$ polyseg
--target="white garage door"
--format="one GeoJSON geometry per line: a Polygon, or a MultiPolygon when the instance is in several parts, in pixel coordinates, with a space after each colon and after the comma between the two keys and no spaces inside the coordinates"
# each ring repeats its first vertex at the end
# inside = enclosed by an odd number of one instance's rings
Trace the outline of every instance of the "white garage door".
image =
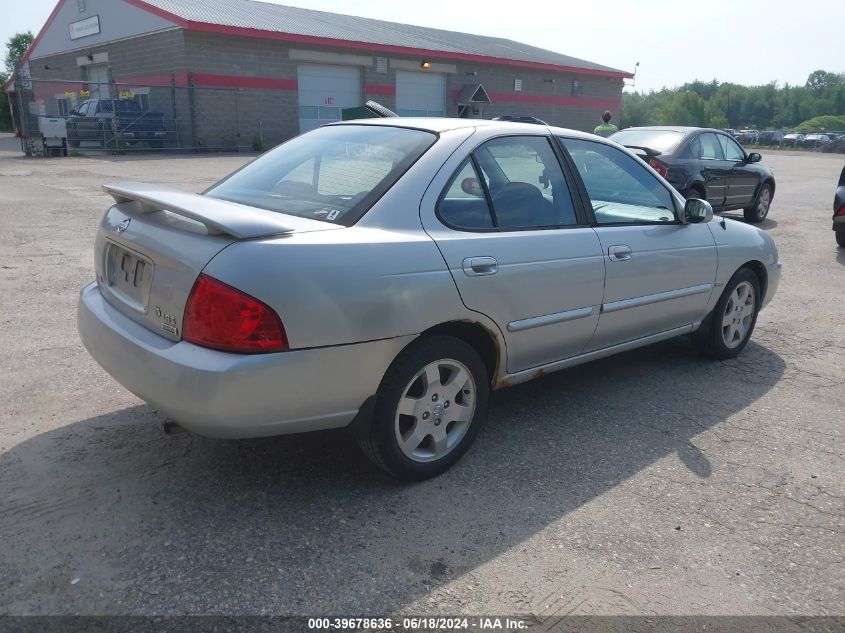
{"type": "Polygon", "coordinates": [[[341,109],[362,105],[360,71],[357,67],[304,64],[298,66],[298,93],[300,133],[305,132],[327,123],[341,119],[341,109]]]}
{"type": "Polygon", "coordinates": [[[396,76],[396,101],[397,113],[401,116],[443,116],[445,100],[445,75],[437,73],[432,73],[397,71],[396,76]]]}

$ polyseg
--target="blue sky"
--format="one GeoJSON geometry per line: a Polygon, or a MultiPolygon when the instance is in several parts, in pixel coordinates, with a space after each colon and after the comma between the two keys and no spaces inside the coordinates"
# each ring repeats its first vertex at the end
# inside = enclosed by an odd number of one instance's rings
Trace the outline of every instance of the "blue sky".
{"type": "MultiPolygon", "coordinates": [[[[845,73],[845,38],[835,21],[842,17],[842,0],[786,0],[748,1],[722,0],[669,2],[652,0],[606,0],[592,3],[531,0],[503,3],[495,2],[473,3],[438,0],[411,3],[392,0],[287,0],[276,3],[507,38],[629,71],[640,61],[635,88],[649,90],[678,85],[694,79],[729,81],[746,84],[783,83],[803,84],[810,72],[819,69],[845,73]]],[[[40,29],[55,4],[53,0],[29,0],[13,3],[7,0],[0,28],[0,41],[4,42],[15,32],[40,29]]]]}

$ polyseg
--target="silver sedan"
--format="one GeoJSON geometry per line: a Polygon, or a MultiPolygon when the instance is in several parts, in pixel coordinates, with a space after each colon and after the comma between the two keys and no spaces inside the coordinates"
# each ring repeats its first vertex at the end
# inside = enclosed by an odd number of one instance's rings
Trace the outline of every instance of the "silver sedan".
{"type": "Polygon", "coordinates": [[[96,239],[95,282],[81,290],[78,329],[88,352],[121,384],[189,430],[209,436],[239,438],[347,427],[371,460],[396,476],[417,480],[443,472],[465,453],[482,424],[490,391],[585,362],[680,335],[689,335],[705,354],[721,359],[737,356],[751,337],[758,313],[774,295],[781,275],[776,246],[763,230],[729,219],[715,219],[706,201],[684,199],[642,161],[616,143],[569,130],[527,124],[471,120],[391,118],[329,125],[296,138],[265,154],[200,195],[144,184],[105,184],[116,203],[106,212],[96,239]]]}

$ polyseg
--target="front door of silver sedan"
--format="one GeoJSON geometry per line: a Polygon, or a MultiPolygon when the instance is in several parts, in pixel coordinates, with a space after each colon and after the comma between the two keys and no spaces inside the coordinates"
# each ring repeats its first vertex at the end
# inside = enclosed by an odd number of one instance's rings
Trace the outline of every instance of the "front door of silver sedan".
{"type": "Polygon", "coordinates": [[[607,265],[605,287],[600,319],[588,350],[594,350],[687,326],[702,318],[714,285],[717,263],[715,242],[708,224],[683,224],[679,221],[673,194],[650,170],[621,150],[607,144],[588,140],[563,138],[562,142],[569,152],[582,179],[593,209],[595,227],[607,265]]]}
{"type": "Polygon", "coordinates": [[[550,138],[542,136],[511,136],[492,139],[476,148],[471,155],[454,156],[428,190],[421,209],[424,227],[439,246],[466,307],[490,317],[502,331],[507,345],[507,372],[513,373],[582,353],[597,325],[604,281],[604,264],[600,242],[584,216],[580,216],[550,138]]]}

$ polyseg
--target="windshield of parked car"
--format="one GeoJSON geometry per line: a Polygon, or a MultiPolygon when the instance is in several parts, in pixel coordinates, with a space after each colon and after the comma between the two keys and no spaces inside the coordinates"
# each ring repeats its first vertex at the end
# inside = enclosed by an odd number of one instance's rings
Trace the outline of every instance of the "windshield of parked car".
{"type": "Polygon", "coordinates": [[[354,224],[438,138],[433,133],[405,128],[362,125],[341,125],[319,128],[295,138],[260,157],[206,192],[211,197],[288,214],[346,225],[354,224]]]}
{"type": "Polygon", "coordinates": [[[674,149],[685,135],[681,132],[666,130],[622,130],[610,136],[610,139],[622,145],[649,148],[663,153],[667,153],[674,149]]]}

